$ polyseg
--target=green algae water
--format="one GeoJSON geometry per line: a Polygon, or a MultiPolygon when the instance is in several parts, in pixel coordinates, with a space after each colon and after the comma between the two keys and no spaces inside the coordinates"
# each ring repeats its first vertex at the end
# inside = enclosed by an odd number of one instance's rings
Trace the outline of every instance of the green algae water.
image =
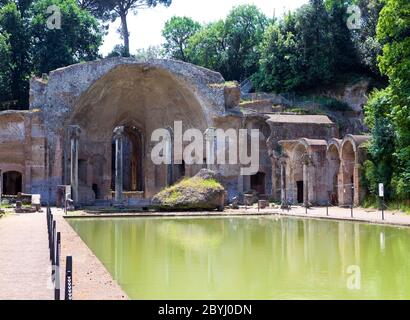
{"type": "Polygon", "coordinates": [[[132,299],[410,299],[410,229],[346,222],[273,217],[259,218],[236,217],[232,218],[146,218],[120,219],[83,219],[69,220],[70,224],[132,299]]]}

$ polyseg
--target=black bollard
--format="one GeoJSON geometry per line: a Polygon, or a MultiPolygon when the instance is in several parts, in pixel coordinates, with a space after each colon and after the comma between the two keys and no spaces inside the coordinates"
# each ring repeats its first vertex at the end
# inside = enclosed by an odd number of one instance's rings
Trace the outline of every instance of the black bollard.
{"type": "Polygon", "coordinates": [[[354,209],[354,192],[355,190],[354,185],[353,183],[352,188],[351,207],[351,218],[354,218],[353,207],[354,209]]]}
{"type": "Polygon", "coordinates": [[[72,268],[72,258],[71,256],[67,256],[66,260],[66,264],[65,283],[65,300],[73,300],[73,294],[72,289],[73,291],[72,285],[73,287],[72,268]]]}
{"type": "Polygon", "coordinates": [[[60,232],[57,233],[56,244],[56,254],[55,261],[56,259],[55,268],[55,300],[60,300],[60,265],[61,245],[61,236],[60,232]]]}
{"type": "Polygon", "coordinates": [[[56,230],[56,221],[53,221],[52,224],[51,244],[51,248],[50,253],[52,265],[55,266],[55,252],[56,230]]]}

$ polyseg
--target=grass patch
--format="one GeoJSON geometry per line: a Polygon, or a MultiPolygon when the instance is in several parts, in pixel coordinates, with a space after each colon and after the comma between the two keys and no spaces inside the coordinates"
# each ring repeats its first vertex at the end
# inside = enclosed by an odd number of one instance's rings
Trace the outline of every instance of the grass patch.
{"type": "Polygon", "coordinates": [[[297,97],[295,103],[300,106],[305,107],[312,106],[317,107],[319,111],[340,111],[338,112],[352,111],[351,107],[346,103],[342,101],[338,100],[334,98],[320,95],[311,95],[305,96],[297,97]]]}
{"type": "Polygon", "coordinates": [[[220,89],[225,88],[234,88],[238,87],[238,82],[234,81],[228,81],[221,83],[217,83],[209,84],[209,87],[212,88],[220,89]]]}
{"type": "Polygon", "coordinates": [[[174,185],[163,190],[153,197],[153,202],[155,207],[160,210],[184,210],[182,211],[191,210],[193,211],[198,210],[209,210],[218,208],[219,202],[217,204],[215,199],[219,199],[219,196],[224,193],[224,188],[216,179],[204,179],[200,177],[194,177],[192,178],[186,178],[174,185]]]}
{"type": "MultiPolygon", "coordinates": [[[[402,201],[391,201],[386,203],[387,208],[385,209],[387,210],[404,212],[406,214],[410,214],[410,206],[409,204],[402,201]]],[[[362,205],[365,208],[377,209],[380,210],[380,201],[378,197],[374,196],[368,196],[364,201],[362,205]]]]}
{"type": "Polygon", "coordinates": [[[192,178],[185,178],[175,185],[170,187],[163,190],[163,192],[169,192],[175,196],[176,197],[181,195],[181,189],[187,188],[191,188],[199,191],[200,192],[204,192],[208,189],[223,190],[222,186],[217,180],[213,179],[203,179],[198,177],[194,177],[192,178]]]}
{"type": "Polygon", "coordinates": [[[290,112],[295,113],[299,115],[327,115],[326,112],[325,112],[321,110],[311,110],[298,107],[294,108],[286,109],[287,112],[290,112]]]}
{"type": "Polygon", "coordinates": [[[226,81],[224,84],[224,86],[230,88],[234,88],[238,86],[238,82],[234,81],[226,81]]]}

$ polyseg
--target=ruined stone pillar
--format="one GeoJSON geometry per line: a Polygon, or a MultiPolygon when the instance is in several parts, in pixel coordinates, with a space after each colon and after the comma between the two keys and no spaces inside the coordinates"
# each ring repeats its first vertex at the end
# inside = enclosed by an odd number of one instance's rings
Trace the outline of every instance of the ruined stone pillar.
{"type": "Polygon", "coordinates": [[[115,152],[115,203],[122,203],[123,193],[123,139],[124,127],[120,126],[114,129],[115,152]]]}
{"type": "Polygon", "coordinates": [[[309,204],[309,184],[308,179],[309,181],[308,166],[308,165],[305,161],[303,164],[303,182],[304,180],[303,189],[304,189],[303,192],[304,200],[303,198],[304,205],[306,208],[309,204]]]}
{"type": "Polygon", "coordinates": [[[70,146],[71,156],[70,180],[71,186],[71,198],[74,203],[74,205],[78,204],[79,199],[78,192],[79,187],[78,170],[78,163],[79,143],[79,139],[81,131],[80,127],[77,125],[73,125],[69,127],[71,148],[70,146]]]}
{"type": "Polygon", "coordinates": [[[243,176],[239,174],[238,177],[238,193],[240,193],[240,194],[244,192],[244,181],[243,176]]]}
{"type": "Polygon", "coordinates": [[[173,183],[173,167],[174,161],[173,156],[174,150],[173,144],[174,146],[173,139],[173,132],[172,128],[167,128],[168,133],[169,133],[166,138],[166,148],[165,153],[166,163],[166,185],[170,187],[173,183]]]}
{"type": "Polygon", "coordinates": [[[360,185],[360,165],[357,163],[355,163],[353,179],[354,192],[353,197],[354,201],[354,206],[359,206],[361,201],[361,199],[360,192],[361,194],[360,185]]]}
{"type": "Polygon", "coordinates": [[[3,185],[3,181],[2,172],[0,169],[0,205],[1,203],[2,199],[2,195],[3,189],[2,191],[3,185]]]}
{"type": "Polygon", "coordinates": [[[302,158],[303,172],[303,198],[304,196],[303,202],[305,207],[309,207],[309,199],[310,199],[309,195],[310,183],[309,178],[310,180],[309,168],[312,162],[311,158],[308,154],[304,154],[302,158]]]}
{"type": "Polygon", "coordinates": [[[205,131],[206,149],[206,153],[207,167],[210,171],[214,169],[215,162],[216,148],[216,129],[214,128],[209,128],[205,131]]]}
{"type": "Polygon", "coordinates": [[[286,180],[286,163],[284,159],[281,159],[280,162],[281,180],[281,202],[282,206],[287,205],[287,199],[286,180]]]}

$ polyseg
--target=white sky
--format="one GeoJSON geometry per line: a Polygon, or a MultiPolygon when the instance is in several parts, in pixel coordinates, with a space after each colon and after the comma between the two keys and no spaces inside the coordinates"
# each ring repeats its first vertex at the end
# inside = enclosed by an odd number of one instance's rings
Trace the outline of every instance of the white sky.
{"type": "MultiPolygon", "coordinates": [[[[173,16],[187,16],[202,23],[214,21],[220,19],[225,18],[233,6],[244,4],[254,4],[260,8],[267,16],[271,17],[275,14],[277,16],[281,16],[285,11],[292,10],[308,2],[308,0],[173,0],[171,6],[167,8],[160,5],[155,8],[140,11],[138,15],[129,14],[128,19],[128,24],[130,35],[130,50],[133,54],[138,48],[147,48],[154,45],[159,45],[163,43],[161,32],[164,26],[165,22],[173,16]]],[[[105,37],[103,45],[99,51],[104,55],[110,52],[115,45],[123,43],[119,35],[116,31],[120,25],[119,18],[114,23],[110,25],[109,34],[105,37]]]]}

